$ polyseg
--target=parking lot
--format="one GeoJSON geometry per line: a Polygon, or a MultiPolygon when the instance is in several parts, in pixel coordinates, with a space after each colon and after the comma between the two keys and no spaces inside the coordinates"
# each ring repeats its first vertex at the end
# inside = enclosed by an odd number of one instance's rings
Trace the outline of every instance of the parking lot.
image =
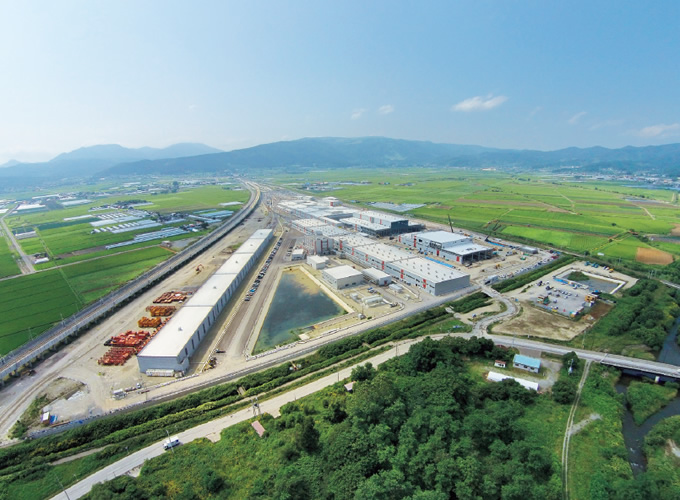
{"type": "Polygon", "coordinates": [[[571,285],[558,282],[551,280],[545,280],[541,279],[532,283],[528,288],[523,298],[542,308],[568,316],[575,316],[578,312],[587,311],[594,300],[596,296],[592,294],[587,286],[581,285],[571,285]]]}

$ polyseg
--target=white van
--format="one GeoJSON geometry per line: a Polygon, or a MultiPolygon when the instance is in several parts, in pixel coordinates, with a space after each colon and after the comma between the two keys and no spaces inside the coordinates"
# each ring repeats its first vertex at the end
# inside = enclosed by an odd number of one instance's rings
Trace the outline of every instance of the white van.
{"type": "Polygon", "coordinates": [[[181,444],[177,435],[169,438],[165,440],[163,447],[164,447],[164,451],[175,447],[181,444]]]}

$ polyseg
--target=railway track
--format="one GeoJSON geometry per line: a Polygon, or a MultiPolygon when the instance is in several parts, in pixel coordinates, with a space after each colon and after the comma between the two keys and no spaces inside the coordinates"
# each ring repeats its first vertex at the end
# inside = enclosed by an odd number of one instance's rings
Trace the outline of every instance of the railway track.
{"type": "Polygon", "coordinates": [[[259,203],[261,194],[259,187],[255,184],[244,182],[251,193],[251,199],[236,216],[202,239],[125,285],[51,328],[36,338],[0,359],[0,381],[3,381],[23,367],[32,363],[48,350],[53,348],[68,338],[81,333],[98,321],[104,318],[134,297],[176,270],[220,240],[249,216],[259,203]]]}

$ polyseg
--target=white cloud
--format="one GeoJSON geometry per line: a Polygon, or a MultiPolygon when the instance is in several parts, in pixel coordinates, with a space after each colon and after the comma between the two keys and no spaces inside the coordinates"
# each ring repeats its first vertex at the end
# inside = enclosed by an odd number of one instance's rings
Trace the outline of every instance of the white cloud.
{"type": "Polygon", "coordinates": [[[587,114],[588,113],[584,111],[580,111],[582,112],[577,113],[571,117],[568,121],[569,125],[574,125],[578,123],[581,118],[587,114]]]}
{"type": "Polygon", "coordinates": [[[485,97],[481,96],[477,96],[466,99],[452,106],[451,110],[454,111],[468,112],[477,111],[484,111],[492,109],[504,103],[508,98],[505,96],[498,96],[494,97],[492,93],[485,97]]]}
{"type": "Polygon", "coordinates": [[[351,118],[352,120],[356,120],[360,118],[366,111],[366,109],[364,108],[359,108],[352,111],[351,118]]]}
{"type": "Polygon", "coordinates": [[[529,113],[529,117],[533,117],[534,116],[539,112],[543,109],[542,108],[541,106],[537,106],[529,113]]]}
{"type": "Polygon", "coordinates": [[[395,111],[395,110],[394,106],[390,104],[386,104],[378,108],[378,113],[382,115],[386,115],[391,113],[395,111]]]}
{"type": "Polygon", "coordinates": [[[670,135],[675,135],[676,132],[680,131],[680,123],[674,123],[672,124],[659,124],[645,127],[636,132],[638,136],[647,138],[656,137],[662,137],[670,135]]]}

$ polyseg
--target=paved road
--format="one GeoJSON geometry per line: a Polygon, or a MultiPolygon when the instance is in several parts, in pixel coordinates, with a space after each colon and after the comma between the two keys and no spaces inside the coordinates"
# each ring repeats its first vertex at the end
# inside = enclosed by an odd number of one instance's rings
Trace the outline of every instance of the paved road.
{"type": "Polygon", "coordinates": [[[554,354],[561,355],[574,351],[581,359],[588,360],[624,369],[638,370],[650,373],[667,376],[680,379],[680,367],[673,365],[664,363],[593,351],[545,343],[540,341],[535,341],[522,338],[496,335],[485,335],[497,344],[511,347],[531,349],[554,354]]]}
{"type": "MultiPolygon", "coordinates": [[[[88,493],[95,484],[110,480],[116,477],[127,473],[143,465],[145,461],[165,453],[160,441],[140,450],[104,468],[70,487],[66,491],[70,500],[78,499],[88,493]]],[[[333,374],[319,379],[268,400],[260,402],[260,411],[278,417],[281,406],[316,392],[349,377],[353,368],[368,361],[364,361],[333,374]]],[[[177,435],[182,443],[187,443],[200,438],[207,438],[214,442],[220,439],[221,430],[254,417],[253,409],[249,407],[232,414],[173,435],[177,435]]],[[[372,365],[377,366],[399,354],[404,354],[415,341],[407,341],[393,348],[370,359],[372,365]]],[[[62,492],[52,499],[67,500],[67,496],[62,492]]]]}
{"type": "Polygon", "coordinates": [[[0,220],[0,224],[10,243],[14,248],[16,252],[20,255],[21,259],[17,262],[22,273],[23,274],[30,274],[35,272],[35,269],[31,260],[26,254],[23,249],[14,236],[14,235],[5,222],[5,218],[12,213],[14,209],[12,209],[5,213],[0,220]]]}

